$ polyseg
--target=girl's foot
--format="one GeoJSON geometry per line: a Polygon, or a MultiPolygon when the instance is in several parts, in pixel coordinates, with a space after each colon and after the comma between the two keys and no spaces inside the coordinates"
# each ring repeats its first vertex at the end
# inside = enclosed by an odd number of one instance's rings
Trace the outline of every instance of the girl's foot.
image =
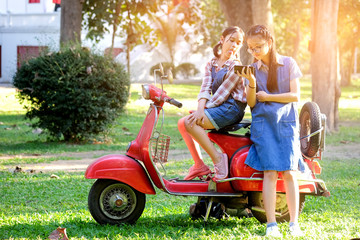
{"type": "Polygon", "coordinates": [[[278,227],[276,223],[275,222],[273,223],[267,224],[266,233],[265,237],[266,236],[273,237],[282,237],[282,234],[280,232],[278,227]]]}
{"type": "Polygon", "coordinates": [[[200,167],[196,168],[194,164],[189,170],[189,172],[187,176],[185,176],[184,180],[191,180],[197,177],[201,177],[210,173],[211,172],[208,166],[207,165],[203,165],[200,167]]]}
{"type": "Polygon", "coordinates": [[[219,180],[226,178],[228,175],[228,158],[226,154],[224,153],[223,152],[222,157],[219,163],[215,164],[215,178],[219,180]]]}
{"type": "Polygon", "coordinates": [[[291,236],[296,237],[304,236],[304,234],[300,228],[298,224],[299,223],[291,222],[289,225],[289,229],[291,236]]]}

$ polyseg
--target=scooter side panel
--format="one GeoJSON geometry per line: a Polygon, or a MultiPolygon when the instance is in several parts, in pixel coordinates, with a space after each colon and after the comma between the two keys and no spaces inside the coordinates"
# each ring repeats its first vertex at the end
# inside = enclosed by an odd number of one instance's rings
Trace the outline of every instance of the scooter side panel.
{"type": "Polygon", "coordinates": [[[155,190],[146,173],[141,164],[131,158],[124,155],[113,154],[104,156],[96,160],[91,164],[88,167],[85,173],[85,177],[88,179],[111,179],[119,181],[127,184],[137,190],[143,193],[148,194],[155,194],[155,190]]]}
{"type": "Polygon", "coordinates": [[[252,142],[249,137],[246,137],[241,135],[231,134],[227,134],[219,133],[209,132],[208,135],[210,139],[214,142],[227,154],[229,158],[240,148],[247,145],[251,145],[253,143],[252,142]]]}
{"type": "MultiPolygon", "coordinates": [[[[245,161],[248,154],[248,148],[244,148],[237,152],[233,157],[231,161],[230,173],[230,177],[240,177],[247,178],[247,180],[238,180],[230,182],[236,191],[262,191],[263,185],[263,172],[258,171],[246,165],[245,161]],[[251,178],[256,178],[261,180],[251,180],[251,178]]],[[[311,182],[312,178],[310,178],[309,181],[303,180],[305,181],[298,181],[300,193],[313,193],[316,191],[315,184],[311,182]]],[[[285,192],[285,187],[281,172],[279,172],[279,179],[277,182],[277,186],[276,188],[277,192],[285,192]]],[[[298,179],[304,179],[301,173],[299,173],[298,179]]]]}
{"type": "MultiPolygon", "coordinates": [[[[163,181],[164,181],[166,189],[169,193],[205,193],[209,192],[209,182],[207,181],[203,181],[199,182],[195,181],[169,181],[164,179],[163,181]]],[[[216,186],[216,192],[225,193],[235,193],[230,183],[228,182],[225,182],[221,183],[217,183],[216,186]]]]}

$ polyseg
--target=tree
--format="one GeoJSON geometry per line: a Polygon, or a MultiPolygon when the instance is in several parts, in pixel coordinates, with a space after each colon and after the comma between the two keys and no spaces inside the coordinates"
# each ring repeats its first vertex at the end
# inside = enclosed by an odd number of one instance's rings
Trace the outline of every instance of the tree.
{"type": "Polygon", "coordinates": [[[351,85],[351,75],[355,59],[355,50],[358,45],[359,47],[360,33],[360,28],[359,30],[360,22],[360,2],[357,0],[342,0],[339,4],[339,9],[338,26],[342,27],[338,29],[339,45],[341,73],[341,85],[346,86],[351,85]]]}
{"type": "Polygon", "coordinates": [[[226,22],[224,14],[221,9],[218,1],[210,0],[203,0],[199,2],[200,10],[201,12],[199,13],[200,21],[192,26],[195,28],[194,33],[202,36],[194,45],[194,52],[201,51],[205,49],[210,46],[215,46],[218,42],[222,32],[228,24],[226,22]]]}
{"type": "MultiPolygon", "coordinates": [[[[158,41],[164,43],[168,51],[170,57],[170,61],[171,65],[175,66],[175,60],[176,46],[180,36],[190,43],[194,41],[190,38],[193,36],[192,31],[189,31],[190,26],[197,24],[201,19],[201,10],[199,6],[200,1],[196,0],[189,1],[186,0],[182,1],[175,1],[161,5],[159,5],[158,12],[150,14],[150,18],[154,23],[154,32],[157,37],[158,41]]],[[[153,44],[157,46],[157,43],[153,44]]]]}
{"type": "Polygon", "coordinates": [[[312,92],[312,100],[318,104],[322,113],[324,113],[327,117],[327,127],[330,132],[337,130],[338,126],[338,103],[340,96],[340,89],[338,79],[337,50],[337,18],[338,14],[339,0],[326,1],[320,0],[313,0],[312,7],[311,24],[312,22],[311,35],[312,38],[310,47],[311,55],[312,92]],[[324,89],[326,92],[324,95],[324,89]]]}
{"type": "Polygon", "coordinates": [[[310,55],[308,48],[308,40],[310,37],[310,26],[311,2],[307,0],[299,0],[295,1],[291,0],[272,0],[272,11],[274,18],[274,29],[277,41],[277,49],[280,53],[291,56],[296,60],[303,72],[309,72],[310,62],[309,64],[310,55]]]}
{"type": "MultiPolygon", "coordinates": [[[[257,24],[261,24],[267,26],[272,32],[274,35],[273,26],[273,22],[271,10],[271,0],[250,0],[252,1],[244,0],[235,1],[231,0],[218,0],[223,11],[226,19],[229,25],[234,26],[238,26],[246,32],[251,26],[257,24]]],[[[241,50],[241,59],[244,64],[248,64],[252,62],[252,56],[247,53],[246,46],[246,42],[241,50]]]]}
{"type": "Polygon", "coordinates": [[[61,0],[61,19],[60,42],[61,45],[66,45],[71,44],[69,45],[77,44],[81,43],[81,35],[82,13],[82,7],[84,0],[61,0]]]}
{"type": "Polygon", "coordinates": [[[84,22],[84,26],[88,31],[87,38],[98,41],[103,38],[104,34],[108,32],[109,33],[112,27],[112,42],[111,49],[113,48],[115,35],[118,35],[126,38],[125,43],[127,55],[127,71],[130,72],[130,52],[133,47],[139,44],[148,43],[155,41],[153,36],[151,27],[149,25],[145,20],[144,16],[156,10],[157,8],[157,2],[150,0],[86,0],[83,8],[84,22]]]}
{"type": "Polygon", "coordinates": [[[175,46],[177,41],[177,37],[181,35],[189,39],[183,24],[193,25],[199,22],[199,0],[176,0],[170,1],[160,0],[156,1],[150,0],[86,0],[83,11],[85,18],[85,27],[88,31],[87,37],[96,41],[100,40],[106,32],[110,32],[110,27],[112,26],[113,34],[112,38],[114,43],[115,35],[126,38],[125,45],[126,44],[128,72],[130,72],[130,52],[134,46],[142,44],[147,44],[152,47],[157,46],[160,41],[164,42],[169,51],[170,61],[174,63],[175,46]]]}

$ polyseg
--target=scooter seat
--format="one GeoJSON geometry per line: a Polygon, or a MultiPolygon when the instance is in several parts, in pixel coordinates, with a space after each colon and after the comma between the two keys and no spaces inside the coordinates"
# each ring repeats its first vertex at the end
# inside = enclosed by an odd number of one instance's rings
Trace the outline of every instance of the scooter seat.
{"type": "Polygon", "coordinates": [[[229,125],[225,127],[218,130],[212,130],[212,132],[233,132],[238,130],[242,128],[247,128],[251,125],[251,121],[249,120],[243,120],[240,122],[235,124],[229,125]]]}

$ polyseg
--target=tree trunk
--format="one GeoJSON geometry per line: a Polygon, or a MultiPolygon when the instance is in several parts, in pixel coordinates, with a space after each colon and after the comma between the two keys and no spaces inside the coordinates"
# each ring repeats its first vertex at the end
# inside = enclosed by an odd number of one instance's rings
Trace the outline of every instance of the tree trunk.
{"type": "Polygon", "coordinates": [[[271,10],[271,0],[252,0],[252,9],[253,23],[254,25],[259,24],[265,25],[271,32],[274,38],[275,38],[273,23],[273,18],[271,10]]]}
{"type": "MultiPolygon", "coordinates": [[[[243,0],[236,1],[232,0],[219,0],[220,6],[225,16],[225,18],[229,26],[239,26],[245,33],[253,24],[253,19],[252,15],[251,6],[252,5],[251,1],[243,0]]],[[[240,51],[241,60],[243,64],[250,64],[253,59],[251,55],[247,51],[247,46],[245,41],[244,44],[240,51]]]]}
{"type": "Polygon", "coordinates": [[[312,25],[311,32],[312,38],[310,47],[311,55],[312,92],[312,100],[318,104],[322,113],[324,113],[327,117],[327,129],[330,133],[337,129],[338,109],[338,103],[340,95],[340,89],[338,79],[337,44],[337,18],[338,14],[339,0],[326,1],[322,0],[312,0],[312,25]]]}
{"type": "Polygon", "coordinates": [[[129,6],[128,2],[125,3],[127,3],[126,8],[127,6],[127,16],[129,23],[128,27],[127,25],[127,30],[126,47],[126,53],[127,67],[127,71],[129,75],[130,76],[131,76],[130,61],[130,50],[132,42],[133,35],[132,22],[129,6]]]}
{"type": "Polygon", "coordinates": [[[72,45],[81,43],[81,35],[82,13],[82,5],[84,0],[61,0],[61,22],[60,39],[60,43],[62,46],[68,44],[72,45]]]}
{"type": "Polygon", "coordinates": [[[356,53],[356,43],[353,41],[347,41],[344,43],[344,47],[342,47],[340,52],[340,56],[341,62],[340,60],[341,80],[341,86],[350,86],[351,84],[351,77],[354,70],[355,57],[356,53]]]}
{"type": "Polygon", "coordinates": [[[356,74],[357,72],[357,65],[358,53],[358,49],[359,48],[355,47],[354,54],[354,60],[353,73],[356,74]]]}
{"type": "MultiPolygon", "coordinates": [[[[264,25],[268,27],[273,34],[273,22],[271,10],[271,0],[251,0],[253,1],[245,0],[237,0],[239,1],[231,0],[218,0],[221,8],[224,13],[227,22],[229,26],[238,26],[243,29],[246,34],[250,27],[256,24],[260,24],[264,25]]],[[[241,58],[242,64],[248,64],[252,63],[253,59],[251,55],[247,51],[247,46],[245,41],[243,46],[240,51],[241,58]]]]}
{"type": "MultiPolygon", "coordinates": [[[[349,63],[344,63],[346,56],[340,58],[343,60],[340,65],[341,73],[341,86],[349,86],[350,84],[351,73],[352,67],[347,65],[349,63]]],[[[345,55],[347,54],[342,54],[345,55]]]]}

